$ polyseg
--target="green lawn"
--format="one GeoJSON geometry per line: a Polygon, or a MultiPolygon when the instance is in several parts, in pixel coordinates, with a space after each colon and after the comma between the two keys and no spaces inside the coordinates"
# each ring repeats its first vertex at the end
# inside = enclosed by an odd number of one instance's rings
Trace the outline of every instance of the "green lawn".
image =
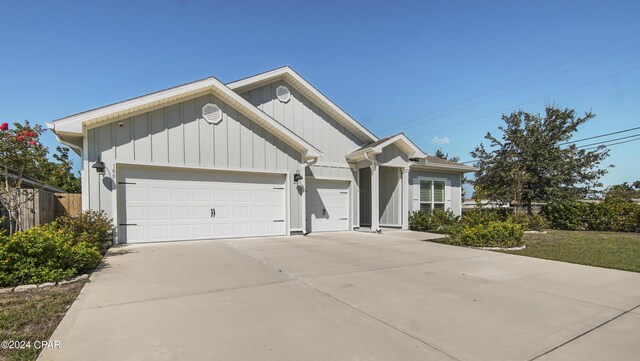
{"type": "Polygon", "coordinates": [[[528,248],[521,251],[502,251],[507,253],[553,260],[636,272],[640,272],[640,234],[634,233],[575,231],[567,231],[551,230],[546,234],[525,234],[524,239],[528,248]]]}
{"type": "Polygon", "coordinates": [[[18,350],[9,350],[0,348],[0,360],[35,360],[40,351],[33,347],[34,341],[48,340],[51,335],[77,296],[85,282],[81,281],[66,285],[20,292],[0,294],[0,340],[28,340],[32,341],[32,347],[18,350]]]}

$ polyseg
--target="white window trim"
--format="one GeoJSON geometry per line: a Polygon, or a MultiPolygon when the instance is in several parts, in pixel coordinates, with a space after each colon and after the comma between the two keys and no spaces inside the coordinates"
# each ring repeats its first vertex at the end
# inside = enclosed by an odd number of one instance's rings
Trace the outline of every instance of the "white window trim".
{"type": "Polygon", "coordinates": [[[413,197],[415,202],[416,201],[418,202],[414,204],[414,211],[420,211],[422,203],[430,203],[421,200],[420,193],[420,181],[431,181],[431,193],[432,197],[431,204],[431,210],[433,210],[435,204],[444,204],[444,211],[451,210],[451,183],[450,179],[441,177],[432,177],[418,176],[414,178],[414,185],[415,187],[413,197]],[[434,198],[434,182],[442,182],[445,184],[444,191],[444,202],[435,202],[434,198]]]}

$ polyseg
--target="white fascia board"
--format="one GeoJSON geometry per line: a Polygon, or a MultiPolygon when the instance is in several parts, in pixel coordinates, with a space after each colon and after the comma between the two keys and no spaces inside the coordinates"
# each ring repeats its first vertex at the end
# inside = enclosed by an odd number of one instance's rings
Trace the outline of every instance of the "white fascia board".
{"type": "Polygon", "coordinates": [[[412,169],[419,170],[435,170],[452,171],[461,173],[476,172],[480,169],[476,167],[467,166],[463,165],[453,165],[443,164],[430,163],[426,164],[413,164],[409,167],[412,169]]]}
{"type": "Polygon", "coordinates": [[[184,99],[199,93],[212,92],[231,105],[237,107],[251,119],[272,132],[309,158],[316,158],[322,155],[320,151],[275,120],[254,106],[215,78],[211,77],[205,79],[150,94],[56,120],[51,123],[47,123],[48,127],[56,133],[68,133],[82,135],[82,126],[88,126],[107,121],[112,121],[119,119],[135,112],[150,110],[168,103],[184,99]]]}
{"type": "Polygon", "coordinates": [[[201,80],[131,99],[91,110],[67,117],[52,121],[55,131],[82,134],[82,126],[86,124],[91,124],[118,117],[139,109],[150,107],[168,102],[174,99],[179,99],[198,92],[203,91],[212,86],[214,78],[207,78],[201,80]]]}
{"type": "Polygon", "coordinates": [[[401,149],[411,158],[419,158],[423,159],[427,157],[425,153],[423,152],[412,142],[405,135],[401,133],[373,147],[369,147],[359,150],[347,155],[347,159],[354,161],[364,159],[364,153],[381,154],[384,148],[390,145],[398,142],[402,143],[401,149]]]}
{"type": "Polygon", "coordinates": [[[328,114],[332,116],[342,123],[345,127],[361,137],[366,141],[373,142],[378,141],[377,137],[334,103],[301,76],[288,66],[286,66],[246,78],[227,84],[230,89],[240,92],[268,83],[278,78],[283,78],[303,94],[308,97],[318,106],[328,114]]]}

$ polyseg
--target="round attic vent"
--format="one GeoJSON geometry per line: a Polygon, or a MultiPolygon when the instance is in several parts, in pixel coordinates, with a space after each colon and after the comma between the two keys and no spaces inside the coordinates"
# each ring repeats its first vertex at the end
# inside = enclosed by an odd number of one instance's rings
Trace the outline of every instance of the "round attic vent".
{"type": "Polygon", "coordinates": [[[288,102],[291,98],[291,94],[289,90],[286,86],[281,86],[276,87],[276,95],[279,100],[284,103],[288,102]]]}
{"type": "Polygon", "coordinates": [[[215,104],[207,103],[202,109],[202,114],[204,119],[208,122],[212,124],[218,124],[222,119],[222,112],[220,108],[215,104]]]}

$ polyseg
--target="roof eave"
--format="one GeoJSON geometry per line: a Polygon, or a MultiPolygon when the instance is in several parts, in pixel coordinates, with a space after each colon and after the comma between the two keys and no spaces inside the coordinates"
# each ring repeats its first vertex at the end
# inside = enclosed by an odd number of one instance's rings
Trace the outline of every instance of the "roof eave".
{"type": "Polygon", "coordinates": [[[411,168],[421,169],[428,170],[432,169],[441,170],[448,170],[460,172],[465,173],[472,172],[476,172],[480,169],[476,167],[467,166],[463,165],[455,165],[431,163],[426,164],[411,164],[411,168]]]}

